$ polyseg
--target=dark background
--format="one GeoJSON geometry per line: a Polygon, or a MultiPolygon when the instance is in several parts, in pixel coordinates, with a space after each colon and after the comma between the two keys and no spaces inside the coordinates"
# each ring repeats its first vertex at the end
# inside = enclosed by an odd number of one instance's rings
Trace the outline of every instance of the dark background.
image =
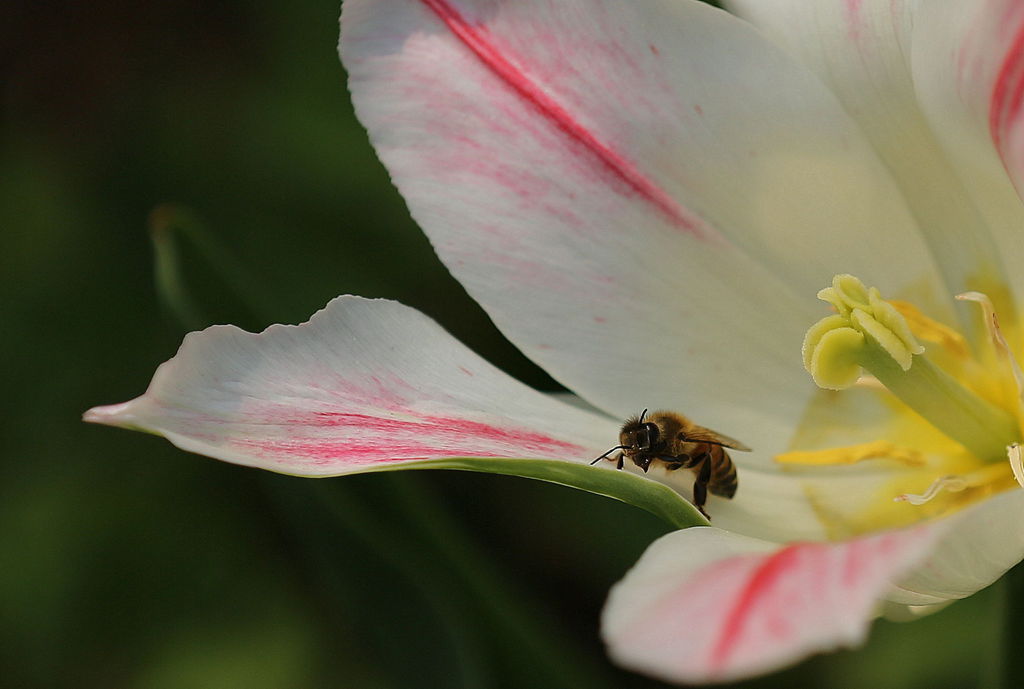
{"type": "MultiPolygon", "coordinates": [[[[4,396],[0,481],[0,687],[277,688],[295,687],[654,687],[660,684],[614,669],[606,660],[596,630],[606,590],[667,527],[639,510],[568,489],[514,478],[427,472],[308,480],[271,475],[183,453],[158,438],[80,423],[85,408],[129,399],[143,392],[156,365],[173,354],[185,329],[226,321],[257,330],[272,322],[300,322],[340,292],[394,298],[421,309],[503,369],[543,390],[557,386],[506,342],[436,259],[377,160],[352,112],[335,50],[339,9],[335,0],[229,2],[100,0],[92,3],[7,2],[0,9],[0,70],[3,74],[0,140],[0,356],[4,396]]],[[[995,593],[985,592],[921,622],[905,625],[878,622],[865,649],[820,658],[744,687],[973,687],[994,638],[995,593]]]]}

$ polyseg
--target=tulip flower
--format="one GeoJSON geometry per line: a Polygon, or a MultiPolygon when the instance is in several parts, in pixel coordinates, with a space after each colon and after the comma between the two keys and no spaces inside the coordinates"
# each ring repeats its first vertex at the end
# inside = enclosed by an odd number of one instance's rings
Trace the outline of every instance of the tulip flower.
{"type": "Polygon", "coordinates": [[[588,405],[570,404],[525,387],[470,352],[425,316],[393,302],[340,297],[302,326],[273,326],[256,336],[225,325],[187,336],[178,355],[160,367],[143,397],[87,412],[86,420],[157,433],[187,451],[303,477],[435,466],[531,476],[611,495],[659,513],[680,528],[655,542],[611,593],[601,624],[610,655],[624,666],[674,682],[726,681],[772,671],[814,653],[861,643],[878,614],[905,618],[931,612],[984,588],[1024,557],[1020,313],[1016,300],[1024,296],[1024,207],[1024,6],[1012,0],[735,0],[733,15],[692,0],[346,0],[339,46],[357,112],[386,168],[442,260],[510,340],[588,405]],[[618,425],[644,409],[673,409],[754,449],[732,455],[739,477],[735,497],[708,496],[709,522],[689,505],[696,473],[656,461],[646,473],[628,461],[588,463],[619,443],[618,425]]]}

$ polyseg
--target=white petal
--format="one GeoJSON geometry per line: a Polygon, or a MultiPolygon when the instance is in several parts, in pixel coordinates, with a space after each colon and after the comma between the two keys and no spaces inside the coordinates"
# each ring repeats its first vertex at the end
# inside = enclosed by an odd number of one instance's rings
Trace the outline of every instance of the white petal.
{"type": "MultiPolygon", "coordinates": [[[[807,484],[800,477],[756,466],[739,456],[734,456],[733,461],[737,463],[738,490],[732,500],[708,494],[706,508],[715,527],[778,543],[797,540],[824,540],[830,535],[814,505],[807,499],[807,484]]],[[[694,477],[693,471],[681,470],[667,472],[659,467],[652,467],[646,476],[668,485],[692,503],[694,477]]],[[[864,501],[873,497],[868,494],[858,498],[864,501]]]]}
{"type": "Polygon", "coordinates": [[[1019,71],[1024,12],[1017,0],[823,0],[809,4],[795,0],[730,0],[729,4],[817,72],[857,120],[897,180],[924,232],[947,281],[947,295],[970,289],[992,289],[992,276],[1024,289],[1024,278],[1018,268],[1024,258],[1021,230],[1024,212],[999,159],[1001,152],[1012,173],[1024,172],[1024,147],[1013,143],[1024,128],[1016,126],[1020,92],[1013,91],[1019,71]]]}
{"type": "Polygon", "coordinates": [[[949,530],[929,556],[909,575],[899,582],[899,589],[886,598],[894,602],[911,605],[931,605],[966,597],[993,583],[1009,569],[1024,559],[1024,490],[1013,489],[951,516],[944,521],[949,523],[949,530]]]}
{"type": "Polygon", "coordinates": [[[302,326],[272,326],[260,334],[250,334],[232,326],[215,326],[187,336],[177,355],[158,369],[146,394],[127,403],[92,409],[84,417],[89,421],[144,430],[163,435],[180,448],[235,463],[300,475],[331,475],[391,468],[398,464],[442,457],[535,457],[587,462],[617,440],[616,424],[608,419],[562,404],[513,380],[465,348],[426,316],[394,302],[340,296],[302,326]]]}
{"type": "Polygon", "coordinates": [[[656,541],[611,593],[602,621],[603,634],[613,658],[627,667],[671,681],[697,683],[735,680],[777,669],[814,653],[862,643],[879,601],[894,580],[926,555],[943,528],[932,526],[883,533],[843,543],[801,543],[778,548],[760,541],[703,526],[675,532],[656,541]]]}
{"type": "Polygon", "coordinates": [[[929,287],[932,267],[887,173],[849,117],[814,77],[735,18],[698,2],[582,0],[491,2],[480,0],[350,0],[344,4],[341,47],[356,107],[384,163],[444,262],[511,340],[575,392],[618,417],[659,406],[684,410],[702,424],[740,438],[767,455],[781,451],[811,389],[798,358],[803,331],[821,312],[810,296],[840,269],[857,272],[891,292],[912,282],[929,287]],[[771,435],[746,439],[747,426],[767,429],[771,435]]]}

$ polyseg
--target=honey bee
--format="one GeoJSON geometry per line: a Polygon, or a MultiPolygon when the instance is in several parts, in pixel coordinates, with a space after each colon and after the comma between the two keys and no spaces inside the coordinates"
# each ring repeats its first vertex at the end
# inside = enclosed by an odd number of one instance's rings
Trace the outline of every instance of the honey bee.
{"type": "Polygon", "coordinates": [[[731,438],[695,424],[682,414],[668,411],[657,411],[648,416],[646,408],[641,415],[627,419],[621,429],[619,437],[620,443],[593,461],[592,465],[603,459],[616,462],[616,468],[621,470],[627,458],[646,473],[655,460],[664,463],[666,470],[673,471],[683,468],[692,469],[696,476],[693,491],[693,503],[704,516],[711,519],[704,509],[708,491],[715,495],[729,499],[735,495],[738,485],[737,471],[725,448],[750,452],[749,447],[731,438]],[[618,449],[620,453],[614,457],[610,456],[618,449]]]}

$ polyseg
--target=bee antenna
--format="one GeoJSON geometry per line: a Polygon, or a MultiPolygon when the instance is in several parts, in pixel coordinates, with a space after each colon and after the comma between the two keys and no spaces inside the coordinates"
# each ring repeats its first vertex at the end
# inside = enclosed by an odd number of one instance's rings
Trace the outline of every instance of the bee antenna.
{"type": "Polygon", "coordinates": [[[641,414],[639,418],[639,423],[643,423],[646,415],[648,411],[649,410],[645,408],[641,414]]]}
{"type": "Polygon", "coordinates": [[[610,449],[606,452],[589,463],[592,466],[617,450],[628,449],[624,446],[620,445],[621,446],[616,446],[610,449]]]}

